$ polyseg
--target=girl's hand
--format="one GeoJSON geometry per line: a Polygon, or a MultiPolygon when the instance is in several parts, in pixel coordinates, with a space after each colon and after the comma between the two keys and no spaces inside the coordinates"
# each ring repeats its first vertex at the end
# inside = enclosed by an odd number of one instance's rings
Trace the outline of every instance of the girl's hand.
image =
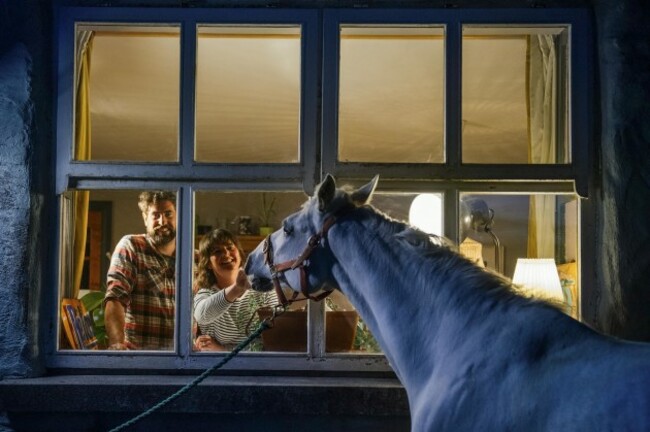
{"type": "Polygon", "coordinates": [[[239,268],[235,284],[227,288],[224,293],[225,297],[228,302],[232,303],[242,296],[247,290],[251,288],[250,282],[243,269],[244,268],[239,268]]]}
{"type": "Polygon", "coordinates": [[[218,343],[215,339],[210,336],[206,335],[200,335],[195,339],[194,347],[196,351],[226,351],[226,348],[222,345],[218,343]]]}

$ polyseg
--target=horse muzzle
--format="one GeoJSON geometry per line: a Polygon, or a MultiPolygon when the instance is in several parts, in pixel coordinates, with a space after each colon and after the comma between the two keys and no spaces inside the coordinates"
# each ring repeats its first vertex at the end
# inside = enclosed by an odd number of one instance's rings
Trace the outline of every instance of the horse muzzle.
{"type": "Polygon", "coordinates": [[[253,277],[251,284],[252,289],[256,291],[266,292],[271,290],[275,287],[271,279],[263,277],[253,277]]]}

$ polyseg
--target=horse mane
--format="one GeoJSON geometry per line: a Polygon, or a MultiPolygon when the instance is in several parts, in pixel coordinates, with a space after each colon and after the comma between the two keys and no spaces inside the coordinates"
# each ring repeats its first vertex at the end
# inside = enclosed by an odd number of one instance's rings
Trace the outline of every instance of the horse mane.
{"type": "Polygon", "coordinates": [[[342,217],[353,209],[356,217],[365,221],[368,228],[387,237],[389,242],[398,247],[405,248],[415,256],[410,261],[410,268],[404,270],[432,277],[431,269],[425,264],[435,262],[436,273],[434,277],[439,278],[443,275],[447,282],[465,290],[467,301],[477,300],[481,296],[523,306],[537,304],[560,310],[562,305],[549,299],[534,298],[523,295],[509,279],[493,270],[480,267],[458,252],[457,246],[448,238],[426,233],[403,221],[394,218],[371,205],[369,201],[363,204],[355,203],[350,195],[348,187],[338,188],[328,212],[337,214],[342,217]],[[476,288],[471,290],[465,289],[468,287],[476,288]]]}

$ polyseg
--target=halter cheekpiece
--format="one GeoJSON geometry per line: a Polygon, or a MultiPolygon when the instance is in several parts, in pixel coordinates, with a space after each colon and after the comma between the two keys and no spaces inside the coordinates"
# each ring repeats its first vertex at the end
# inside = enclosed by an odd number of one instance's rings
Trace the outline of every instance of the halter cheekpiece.
{"type": "Polygon", "coordinates": [[[314,250],[321,245],[321,241],[326,235],[328,231],[336,221],[337,217],[331,214],[325,221],[320,231],[310,237],[304,250],[297,258],[280,263],[274,265],[273,258],[273,252],[271,240],[271,234],[266,237],[263,244],[263,252],[266,266],[268,265],[275,290],[278,298],[282,305],[285,306],[293,302],[305,299],[297,299],[298,293],[295,289],[291,298],[287,299],[281,287],[280,280],[280,275],[289,270],[300,269],[300,291],[306,299],[317,301],[321,301],[332,293],[332,291],[326,291],[317,295],[313,295],[309,294],[309,289],[307,267],[306,263],[314,250]]]}

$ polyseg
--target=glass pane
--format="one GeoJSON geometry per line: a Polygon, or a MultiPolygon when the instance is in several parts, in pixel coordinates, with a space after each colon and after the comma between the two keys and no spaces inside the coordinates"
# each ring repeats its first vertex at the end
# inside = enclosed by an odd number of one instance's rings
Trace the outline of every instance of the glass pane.
{"type": "Polygon", "coordinates": [[[338,138],[338,160],[344,162],[425,163],[442,163],[444,159],[444,32],[442,27],[341,26],[340,55],[338,138]]]}
{"type": "Polygon", "coordinates": [[[301,65],[301,27],[217,27],[199,26],[198,31],[196,86],[196,160],[201,162],[282,163],[294,163],[299,161],[301,65]]]}
{"type": "Polygon", "coordinates": [[[513,282],[524,285],[524,292],[533,296],[550,297],[563,303],[567,313],[577,318],[579,313],[578,247],[579,241],[579,202],[577,197],[573,195],[532,194],[511,195],[463,194],[461,198],[460,241],[460,252],[480,265],[498,271],[508,278],[512,278],[523,269],[525,264],[532,264],[521,259],[534,259],[533,264],[545,264],[541,260],[551,260],[551,287],[543,289],[537,284],[544,281],[541,276],[536,276],[533,282],[523,281],[517,276],[513,282]]]}
{"type": "MultiPolygon", "coordinates": [[[[381,349],[365,321],[359,316],[351,302],[342,293],[337,291],[326,299],[326,353],[338,353],[347,352],[357,354],[365,354],[380,353],[381,349]]],[[[438,193],[419,194],[411,193],[389,193],[375,192],[373,196],[372,206],[396,220],[406,221],[411,224],[422,228],[426,231],[441,236],[443,223],[442,194],[438,193]]]]}
{"type": "Polygon", "coordinates": [[[326,331],[325,335],[326,349],[326,353],[332,353],[351,352],[363,354],[381,352],[380,347],[363,321],[359,316],[354,307],[340,291],[336,291],[326,298],[326,331]]]}
{"type": "MultiPolygon", "coordinates": [[[[283,219],[300,208],[306,197],[302,192],[227,192],[201,191],[195,193],[195,244],[194,249],[198,251],[194,284],[193,311],[194,351],[230,351],[256,329],[260,320],[271,315],[272,307],[279,303],[275,291],[263,293],[250,290],[240,293],[231,287],[235,284],[238,269],[245,261],[247,255],[261,242],[268,233],[279,228],[283,219]]],[[[307,352],[307,314],[305,301],[291,304],[290,310],[275,319],[273,328],[263,332],[260,340],[254,341],[247,351],[288,351],[307,352]]],[[[291,297],[289,288],[285,288],[287,298],[291,297]]]]}
{"type": "Polygon", "coordinates": [[[117,190],[67,191],[62,198],[62,240],[61,245],[60,310],[61,318],[59,349],[105,349],[174,350],[176,258],[176,200],[174,191],[158,191],[141,195],[139,191],[117,190]],[[122,318],[125,326],[117,325],[122,318]]]}
{"type": "Polygon", "coordinates": [[[178,27],[105,25],[99,26],[78,25],[76,34],[75,137],[73,160],[160,162],[178,161],[179,134],[180,34],[178,27]]]}
{"type": "Polygon", "coordinates": [[[570,162],[567,120],[568,50],[567,46],[568,32],[566,28],[539,27],[535,28],[511,27],[505,28],[464,26],[463,30],[462,53],[462,158],[464,163],[537,164],[561,164],[570,162]]]}

